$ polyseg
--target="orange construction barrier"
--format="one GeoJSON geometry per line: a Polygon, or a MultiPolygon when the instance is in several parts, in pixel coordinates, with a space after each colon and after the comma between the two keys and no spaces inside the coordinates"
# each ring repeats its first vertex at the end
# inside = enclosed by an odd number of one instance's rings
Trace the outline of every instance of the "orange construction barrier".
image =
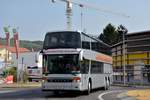
{"type": "Polygon", "coordinates": [[[14,83],[13,82],[13,75],[8,75],[5,80],[5,83],[10,84],[14,83]]]}

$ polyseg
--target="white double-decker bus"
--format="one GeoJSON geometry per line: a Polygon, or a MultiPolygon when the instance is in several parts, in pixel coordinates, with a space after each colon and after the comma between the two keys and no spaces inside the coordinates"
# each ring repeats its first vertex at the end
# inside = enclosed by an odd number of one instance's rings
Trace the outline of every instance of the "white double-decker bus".
{"type": "Polygon", "coordinates": [[[59,31],[57,32],[48,32],[45,37],[43,47],[42,53],[43,55],[43,73],[42,90],[44,91],[48,90],[56,92],[61,91],[85,91],[88,95],[91,91],[91,90],[96,88],[103,87],[106,89],[108,89],[112,81],[112,63],[111,52],[110,47],[106,44],[97,39],[86,34],[81,32],[73,31],[59,31]]]}

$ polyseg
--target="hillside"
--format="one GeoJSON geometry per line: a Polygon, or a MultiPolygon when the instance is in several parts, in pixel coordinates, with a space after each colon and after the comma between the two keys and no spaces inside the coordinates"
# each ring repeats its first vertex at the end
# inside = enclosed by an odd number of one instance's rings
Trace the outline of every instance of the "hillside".
{"type": "MultiPolygon", "coordinates": [[[[23,40],[18,41],[20,42],[19,46],[20,44],[20,47],[28,48],[30,50],[38,51],[42,49],[43,43],[43,41],[33,41],[23,40]]],[[[3,38],[1,38],[0,41],[0,45],[5,45],[6,44],[6,40],[3,38]]],[[[13,38],[11,38],[10,41],[10,46],[13,46],[14,44],[13,38]]]]}

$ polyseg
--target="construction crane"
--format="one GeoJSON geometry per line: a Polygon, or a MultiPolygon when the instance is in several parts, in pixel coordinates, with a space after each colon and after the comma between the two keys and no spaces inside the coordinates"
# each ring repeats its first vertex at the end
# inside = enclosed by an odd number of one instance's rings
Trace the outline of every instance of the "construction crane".
{"type": "MultiPolygon", "coordinates": [[[[121,13],[114,12],[110,10],[102,9],[93,5],[89,4],[91,5],[87,4],[84,4],[76,2],[74,2],[71,0],[50,0],[54,3],[57,1],[61,1],[66,3],[66,11],[67,25],[67,30],[72,30],[72,5],[76,5],[80,7],[81,8],[85,8],[92,9],[102,12],[116,15],[127,18],[128,18],[130,17],[126,15],[121,13]]],[[[82,19],[82,12],[81,14],[81,21],[82,19]]],[[[81,23],[82,24],[82,20],[81,23]]],[[[80,26],[82,27],[82,25],[80,26]]]]}
{"type": "MultiPolygon", "coordinates": [[[[71,18],[72,14],[72,4],[73,4],[72,0],[58,0],[61,1],[66,2],[66,10],[67,24],[67,30],[72,30],[72,16],[71,18]]],[[[57,0],[52,0],[53,3],[57,2],[55,1],[57,0]]]]}

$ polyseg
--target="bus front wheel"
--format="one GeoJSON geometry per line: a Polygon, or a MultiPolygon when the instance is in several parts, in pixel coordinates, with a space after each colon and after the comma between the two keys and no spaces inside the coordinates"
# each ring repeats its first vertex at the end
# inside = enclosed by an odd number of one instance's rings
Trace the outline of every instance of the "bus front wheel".
{"type": "Polygon", "coordinates": [[[87,95],[89,95],[91,92],[91,82],[89,80],[87,89],[86,94],[87,95]]]}

